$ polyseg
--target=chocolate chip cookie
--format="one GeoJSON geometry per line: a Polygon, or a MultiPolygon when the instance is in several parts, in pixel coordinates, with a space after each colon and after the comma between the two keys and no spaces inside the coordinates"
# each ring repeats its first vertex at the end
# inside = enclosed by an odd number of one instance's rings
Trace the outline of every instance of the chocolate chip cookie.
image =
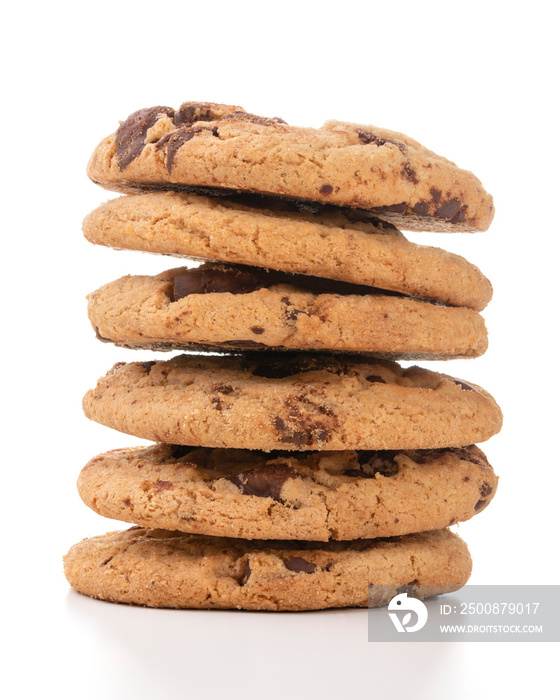
{"type": "Polygon", "coordinates": [[[439,529],[469,519],[484,509],[493,497],[497,486],[497,478],[481,450],[476,447],[405,452],[391,451],[289,452],[264,453],[259,451],[214,449],[160,444],[144,448],[119,449],[95,457],[83,468],[78,481],[78,490],[86,505],[106,517],[139,525],[198,534],[249,539],[310,540],[319,541],[387,537],[439,529]]]}
{"type": "Polygon", "coordinates": [[[271,450],[332,450],[425,449],[462,446],[485,440],[500,430],[502,419],[501,411],[491,396],[480,387],[418,367],[403,368],[394,362],[355,357],[269,352],[252,356],[177,356],[168,361],[118,364],[84,397],[83,408],[89,418],[120,431],[158,442],[214,447],[271,450]]]}
{"type": "Polygon", "coordinates": [[[156,192],[120,197],[105,203],[86,217],[83,224],[84,235],[90,242],[120,249],[130,249],[200,259],[215,260],[314,276],[370,286],[481,311],[492,298],[492,286],[479,269],[461,257],[437,248],[418,245],[407,240],[393,225],[365,212],[326,205],[314,206],[270,198],[253,198],[249,207],[245,202],[246,197],[220,198],[173,192],[156,192]]]}
{"type": "Polygon", "coordinates": [[[476,177],[403,134],[371,126],[332,121],[317,129],[288,126],[282,119],[260,117],[246,112],[240,107],[210,103],[186,102],[177,110],[163,106],[140,109],[129,116],[112,135],[104,139],[95,150],[88,165],[90,179],[106,188],[126,193],[158,189],[210,188],[213,193],[240,191],[306,200],[371,211],[405,229],[445,231],[475,231],[487,229],[494,215],[493,200],[476,177]]]}
{"type": "Polygon", "coordinates": [[[403,587],[413,587],[415,598],[457,590],[467,582],[473,565],[467,547],[460,538],[446,529],[396,538],[337,543],[254,541],[207,537],[155,529],[132,528],[84,540],[71,548],[64,560],[65,574],[71,586],[85,595],[107,601],[166,608],[180,608],[268,610],[307,610],[368,605],[368,584],[387,586],[384,597],[370,603],[385,605],[403,587]]]}
{"type": "Polygon", "coordinates": [[[483,318],[472,309],[449,307],[371,288],[322,278],[208,262],[197,269],[178,268],[155,276],[127,276],[108,284],[88,296],[88,314],[98,337],[128,348],[175,349],[267,349],[328,350],[334,352],[361,352],[394,359],[443,359],[480,356],[487,348],[487,334],[483,318]]]}

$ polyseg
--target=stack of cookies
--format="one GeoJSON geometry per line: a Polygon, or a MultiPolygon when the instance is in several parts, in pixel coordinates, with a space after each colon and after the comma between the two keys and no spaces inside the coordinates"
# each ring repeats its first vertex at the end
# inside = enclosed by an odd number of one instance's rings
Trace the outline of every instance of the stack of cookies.
{"type": "Polygon", "coordinates": [[[65,557],[66,577],[75,589],[94,598],[159,607],[295,610],[368,605],[368,586],[383,585],[385,593],[369,600],[381,605],[400,590],[419,596],[459,589],[469,578],[472,563],[465,543],[447,528],[482,511],[493,497],[498,479],[476,444],[500,431],[502,416],[490,394],[474,384],[416,366],[404,368],[397,361],[477,357],[487,349],[487,334],[480,312],[491,299],[492,286],[477,268],[459,256],[409,242],[398,229],[469,232],[487,229],[493,217],[492,199],[475,177],[400,133],[348,123],[328,122],[320,129],[289,127],[283,120],[258,117],[232,105],[186,102],[178,111],[162,106],[136,111],[96,148],[88,167],[90,179],[108,189],[126,194],[99,207],[84,222],[85,237],[94,244],[206,261],[196,267],[178,267],[154,276],[126,276],[89,295],[89,316],[98,339],[128,348],[182,351],[167,360],[119,363],[83,399],[88,418],[156,444],[115,450],[92,459],[79,476],[79,493],[86,504],[104,516],[135,524],[131,529],[81,541],[65,557]]]}

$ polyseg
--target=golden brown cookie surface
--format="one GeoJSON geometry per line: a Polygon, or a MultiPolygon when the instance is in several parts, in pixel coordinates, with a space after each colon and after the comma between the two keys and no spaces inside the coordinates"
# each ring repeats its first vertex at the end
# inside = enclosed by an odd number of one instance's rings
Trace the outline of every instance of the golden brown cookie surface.
{"type": "Polygon", "coordinates": [[[311,540],[318,541],[389,537],[438,529],[469,519],[484,509],[496,493],[497,478],[481,450],[474,446],[468,448],[403,452],[394,451],[286,452],[266,453],[255,451],[199,448],[159,444],[144,448],[119,449],[95,457],[83,468],[78,481],[78,489],[84,503],[103,516],[139,525],[198,534],[249,539],[311,540]]]}
{"type": "Polygon", "coordinates": [[[158,189],[212,188],[218,191],[240,191],[281,196],[373,211],[395,222],[399,227],[423,230],[466,231],[487,230],[493,217],[493,201],[476,177],[403,134],[371,126],[331,121],[318,129],[288,126],[282,119],[260,117],[246,112],[240,107],[207,103],[187,102],[177,110],[161,106],[138,110],[127,118],[114,134],[103,140],[92,154],[87,172],[93,181],[109,189],[124,192],[134,192],[158,189]]]}
{"type": "Polygon", "coordinates": [[[65,574],[72,587],[86,595],[108,601],[156,607],[185,608],[235,608],[253,610],[310,610],[354,606],[366,607],[368,603],[368,583],[390,587],[389,597],[376,603],[383,605],[404,586],[413,586],[417,598],[427,594],[425,586],[430,586],[429,594],[456,590],[465,584],[470,575],[472,565],[467,547],[459,537],[446,530],[389,539],[365,540],[349,543],[251,542],[139,528],[84,540],[73,546],[65,557],[65,574]]]}
{"type": "Polygon", "coordinates": [[[229,199],[174,192],[156,192],[116,198],[102,205],[86,217],[83,226],[84,234],[89,241],[119,249],[129,249],[267,268],[366,285],[481,311],[493,296],[491,284],[478,269],[463,258],[438,248],[413,244],[390,224],[363,212],[330,206],[312,208],[269,198],[251,199],[247,204],[247,197],[229,199]]]}
{"type": "Polygon", "coordinates": [[[260,349],[326,351],[341,353],[364,353],[386,358],[410,360],[473,357],[483,354],[487,347],[487,335],[483,317],[471,309],[451,307],[333,280],[217,263],[207,263],[195,269],[179,268],[154,276],[127,276],[106,285],[88,296],[88,314],[98,338],[131,348],[210,350],[251,350],[260,349]]]}
{"type": "Polygon", "coordinates": [[[502,414],[494,399],[480,387],[418,367],[403,368],[395,362],[370,360],[363,357],[269,352],[248,356],[199,356],[181,355],[168,361],[118,364],[84,398],[83,406],[87,417],[120,431],[158,442],[215,447],[270,450],[421,449],[464,446],[488,439],[501,428],[502,414]]]}

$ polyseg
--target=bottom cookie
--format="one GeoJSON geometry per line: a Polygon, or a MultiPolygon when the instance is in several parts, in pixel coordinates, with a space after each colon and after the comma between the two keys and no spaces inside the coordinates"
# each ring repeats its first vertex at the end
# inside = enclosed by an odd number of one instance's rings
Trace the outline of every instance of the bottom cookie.
{"type": "Polygon", "coordinates": [[[428,596],[427,585],[431,595],[457,590],[466,583],[470,575],[472,564],[466,544],[447,529],[387,539],[321,543],[306,542],[250,541],[192,535],[169,531],[135,527],[84,540],[72,547],[64,559],[65,574],[71,586],[85,595],[107,601],[163,608],[239,609],[254,610],[313,610],[342,607],[366,607],[368,603],[368,584],[388,586],[388,596],[374,602],[383,606],[404,586],[418,598],[428,596]]]}

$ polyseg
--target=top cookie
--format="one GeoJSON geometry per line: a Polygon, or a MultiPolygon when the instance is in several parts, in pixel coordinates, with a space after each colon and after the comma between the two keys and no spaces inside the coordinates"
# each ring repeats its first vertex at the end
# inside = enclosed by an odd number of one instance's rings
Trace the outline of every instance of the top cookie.
{"type": "Polygon", "coordinates": [[[88,165],[88,174],[93,181],[108,189],[127,193],[158,189],[177,189],[208,188],[227,193],[235,191],[274,195],[373,211],[404,229],[469,232],[488,229],[494,214],[493,201],[476,177],[403,134],[375,127],[332,121],[318,129],[288,126],[282,119],[260,117],[246,112],[240,107],[210,103],[186,102],[176,111],[169,107],[159,106],[139,110],[128,117],[114,134],[99,143],[88,165]]]}

